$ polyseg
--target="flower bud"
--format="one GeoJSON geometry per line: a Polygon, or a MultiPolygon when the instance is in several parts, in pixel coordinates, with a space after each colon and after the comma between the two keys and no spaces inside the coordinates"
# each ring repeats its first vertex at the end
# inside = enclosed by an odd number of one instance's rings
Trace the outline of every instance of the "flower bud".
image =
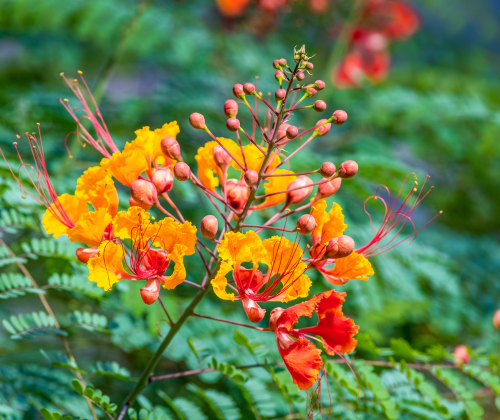
{"type": "Polygon", "coordinates": [[[348,256],[353,252],[355,245],[354,240],[350,237],[346,235],[341,235],[341,236],[331,239],[328,244],[326,250],[326,257],[334,259],[344,258],[348,256]]]}
{"type": "Polygon", "coordinates": [[[345,123],[348,117],[347,113],[345,111],[341,110],[338,110],[333,113],[334,120],[334,124],[337,125],[341,125],[345,123]]]}
{"type": "Polygon", "coordinates": [[[316,81],[314,86],[316,90],[320,91],[324,89],[325,87],[325,82],[321,80],[318,80],[316,81]]]}
{"type": "Polygon", "coordinates": [[[316,95],[317,94],[317,90],[313,88],[307,88],[306,91],[306,96],[308,97],[312,97],[316,95]]]}
{"type": "Polygon", "coordinates": [[[301,58],[299,54],[295,54],[294,56],[294,60],[296,63],[300,61],[301,58]]]}
{"type": "Polygon", "coordinates": [[[213,156],[216,164],[223,169],[225,169],[232,159],[230,155],[219,145],[215,145],[213,149],[213,156]]]}
{"type": "Polygon", "coordinates": [[[471,358],[466,347],[463,345],[459,345],[453,350],[453,354],[455,358],[455,363],[461,363],[465,364],[469,363],[471,358]]]}
{"type": "Polygon", "coordinates": [[[279,70],[275,72],[275,78],[280,84],[284,78],[284,75],[282,71],[279,70]]]}
{"type": "Polygon", "coordinates": [[[236,118],[229,118],[226,123],[226,127],[229,131],[234,132],[235,132],[239,129],[240,125],[240,121],[236,118]]]}
{"type": "Polygon", "coordinates": [[[286,123],[284,123],[280,125],[278,129],[277,140],[282,139],[285,135],[286,137],[286,131],[290,125],[286,123]]]}
{"type": "Polygon", "coordinates": [[[158,193],[160,194],[171,190],[173,185],[174,180],[172,172],[170,168],[162,168],[155,170],[152,177],[152,181],[156,188],[158,193]]]}
{"type": "Polygon", "coordinates": [[[250,95],[255,91],[255,85],[251,83],[246,83],[243,85],[243,89],[245,93],[245,94],[250,95]]]}
{"type": "Polygon", "coordinates": [[[226,187],[227,191],[226,194],[228,202],[232,207],[238,211],[242,210],[244,208],[250,194],[250,189],[245,181],[238,181],[234,179],[229,179],[226,183],[226,187]]]}
{"type": "Polygon", "coordinates": [[[500,330],[500,309],[498,309],[494,314],[492,320],[494,327],[498,330],[500,330]]]}
{"type": "Polygon", "coordinates": [[[273,61],[273,67],[278,70],[279,68],[280,70],[280,67],[279,60],[277,59],[273,61]]]}
{"type": "Polygon", "coordinates": [[[282,57],[279,61],[279,65],[283,67],[287,65],[287,60],[283,58],[282,57]]]}
{"type": "Polygon", "coordinates": [[[306,65],[306,69],[308,70],[312,70],[314,67],[313,63],[309,62],[307,62],[306,65]]]}
{"type": "Polygon", "coordinates": [[[328,178],[334,175],[335,171],[336,171],[336,167],[333,163],[329,162],[324,162],[321,167],[320,169],[320,173],[324,178],[328,178]]]}
{"type": "Polygon", "coordinates": [[[292,189],[302,187],[293,191],[289,191],[287,194],[287,205],[294,204],[298,204],[304,201],[311,193],[313,189],[312,185],[311,187],[306,187],[314,182],[307,176],[301,175],[297,179],[293,181],[289,184],[287,189],[292,189]]]}
{"type": "Polygon", "coordinates": [[[185,163],[183,162],[179,162],[175,164],[174,169],[174,177],[179,181],[185,181],[190,179],[191,173],[190,167],[185,163]]]}
{"type": "Polygon", "coordinates": [[[257,184],[258,180],[258,174],[255,170],[251,169],[249,169],[245,172],[244,177],[244,179],[246,183],[249,187],[251,187],[257,184]]]}
{"type": "Polygon", "coordinates": [[[152,206],[158,201],[157,190],[154,184],[147,180],[141,179],[133,181],[130,188],[131,190],[131,197],[137,202],[143,203],[149,206],[152,206]]]}
{"type": "Polygon", "coordinates": [[[276,102],[280,101],[284,99],[286,95],[286,90],[284,89],[278,89],[275,93],[275,98],[276,102]]]}
{"type": "Polygon", "coordinates": [[[322,100],[317,100],[314,105],[314,110],[318,112],[322,112],[326,110],[327,106],[325,102],[322,100]]]}
{"type": "Polygon", "coordinates": [[[233,94],[236,98],[241,99],[244,94],[243,86],[240,84],[235,84],[233,87],[233,94]]]}
{"type": "Polygon", "coordinates": [[[150,305],[154,303],[158,299],[160,290],[160,281],[156,278],[149,279],[146,284],[145,287],[140,289],[140,294],[142,299],[145,304],[150,305]]]}
{"type": "Polygon", "coordinates": [[[254,323],[258,323],[259,322],[264,318],[266,310],[261,308],[256,302],[248,298],[243,298],[242,301],[243,307],[247,315],[249,320],[254,323]]]}
{"type": "Polygon", "coordinates": [[[153,206],[147,205],[144,203],[139,202],[135,200],[134,199],[133,197],[129,197],[128,204],[129,202],[129,207],[133,207],[135,206],[143,208],[144,210],[148,210],[153,206]]]}
{"type": "Polygon", "coordinates": [[[305,214],[298,219],[296,227],[296,230],[303,235],[306,235],[310,233],[314,230],[316,226],[316,222],[315,218],[311,215],[305,214]]]}
{"type": "Polygon", "coordinates": [[[237,102],[231,99],[225,102],[224,107],[224,112],[227,118],[233,118],[237,116],[238,112],[238,106],[237,102]]]}
{"type": "Polygon", "coordinates": [[[307,61],[304,61],[300,64],[300,68],[304,68],[303,69],[307,68],[308,61],[307,63],[307,61]]]}
{"type": "Polygon", "coordinates": [[[303,81],[305,78],[305,74],[302,72],[298,72],[295,77],[299,81],[303,81]]]}
{"type": "Polygon", "coordinates": [[[286,131],[286,137],[289,139],[293,139],[297,137],[298,133],[298,128],[295,126],[289,126],[286,131]]]}
{"type": "Polygon", "coordinates": [[[326,248],[323,243],[318,243],[314,245],[309,249],[309,255],[314,259],[321,259],[323,256],[325,252],[326,248]]]}
{"type": "Polygon", "coordinates": [[[90,248],[78,248],[76,251],[76,256],[79,261],[85,264],[87,264],[89,260],[99,253],[99,251],[97,247],[92,247],[90,248]]]}
{"type": "Polygon", "coordinates": [[[324,183],[319,184],[317,196],[318,200],[320,198],[327,198],[335,194],[339,189],[340,188],[342,179],[340,178],[336,178],[332,180],[324,183]]]}
{"type": "Polygon", "coordinates": [[[355,161],[351,160],[350,160],[343,162],[339,167],[339,176],[342,178],[351,178],[355,176],[358,170],[358,165],[355,161]]]}
{"type": "Polygon", "coordinates": [[[160,146],[163,154],[172,159],[178,161],[182,161],[181,152],[180,146],[176,139],[167,135],[166,137],[162,138],[160,146]]]}
{"type": "Polygon", "coordinates": [[[203,129],[203,128],[205,124],[205,120],[203,115],[199,113],[192,113],[189,118],[189,121],[192,127],[196,129],[203,129]]]}
{"type": "Polygon", "coordinates": [[[284,309],[280,307],[277,307],[272,310],[270,314],[269,326],[270,330],[274,332],[276,329],[277,322],[279,318],[284,311],[284,309]]]}
{"type": "Polygon", "coordinates": [[[201,228],[201,232],[204,237],[209,239],[213,239],[217,233],[218,229],[218,221],[216,217],[212,215],[207,215],[202,219],[200,227],[201,228]]]}
{"type": "Polygon", "coordinates": [[[322,119],[318,121],[316,125],[316,132],[318,136],[323,136],[327,134],[330,131],[331,127],[331,123],[323,124],[328,120],[324,119],[322,119]]]}

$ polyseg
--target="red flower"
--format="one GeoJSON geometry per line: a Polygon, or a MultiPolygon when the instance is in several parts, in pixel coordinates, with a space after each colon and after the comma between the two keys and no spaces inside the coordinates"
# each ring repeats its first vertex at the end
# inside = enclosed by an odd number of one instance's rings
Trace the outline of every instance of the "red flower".
{"type": "Polygon", "coordinates": [[[412,36],[418,29],[420,22],[417,14],[414,8],[408,3],[401,1],[372,0],[368,5],[366,9],[367,22],[376,27],[383,34],[393,39],[403,39],[412,36]]]}
{"type": "Polygon", "coordinates": [[[345,317],[342,312],[342,305],[345,300],[345,293],[339,293],[334,290],[328,290],[327,292],[317,295],[305,302],[293,306],[285,310],[277,308],[272,311],[270,321],[270,329],[276,332],[278,349],[282,358],[296,385],[302,390],[311,388],[317,380],[319,371],[323,368],[323,362],[320,356],[321,352],[310,340],[320,341],[329,355],[353,352],[358,341],[353,338],[357,333],[359,328],[352,319],[345,317]],[[318,316],[319,320],[316,326],[298,329],[293,327],[303,315],[311,317],[314,311],[318,316]]]}

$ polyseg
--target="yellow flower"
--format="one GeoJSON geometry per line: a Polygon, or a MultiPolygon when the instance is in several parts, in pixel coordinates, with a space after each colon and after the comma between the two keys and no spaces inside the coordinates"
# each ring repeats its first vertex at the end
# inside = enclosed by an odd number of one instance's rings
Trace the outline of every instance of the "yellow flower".
{"type": "Polygon", "coordinates": [[[347,226],[344,222],[344,218],[341,206],[336,203],[333,204],[330,212],[326,213],[327,202],[323,199],[320,199],[314,203],[310,213],[316,220],[316,227],[312,233],[314,243],[320,242],[321,243],[325,243],[336,237],[343,235],[344,232],[347,226]]]}
{"type": "Polygon", "coordinates": [[[75,196],[92,204],[95,210],[102,208],[107,208],[109,213],[113,216],[115,215],[118,207],[118,195],[111,175],[102,168],[98,166],[87,169],[84,173],[77,181],[77,188],[75,192],[75,196]]]}
{"type": "Polygon", "coordinates": [[[69,230],[73,228],[82,215],[88,212],[88,206],[85,200],[68,194],[63,194],[57,198],[57,203],[53,203],[45,213],[42,219],[42,224],[45,228],[47,233],[52,235],[57,238],[64,234],[68,234],[69,230]]]}
{"type": "Polygon", "coordinates": [[[101,208],[94,212],[88,212],[82,215],[75,225],[76,226],[67,232],[70,241],[84,243],[90,247],[97,246],[102,242],[105,230],[112,221],[112,216],[108,213],[106,208],[101,208]]]}
{"type": "MultiPolygon", "coordinates": [[[[286,190],[289,184],[297,178],[293,172],[287,170],[279,169],[274,172],[273,175],[284,174],[292,174],[289,176],[269,177],[264,185],[265,193],[270,194],[280,191],[286,190]]],[[[268,197],[260,204],[251,207],[252,210],[256,210],[265,208],[273,206],[278,204],[286,200],[286,193],[281,193],[268,197]]]]}
{"type": "Polygon", "coordinates": [[[116,283],[122,279],[127,279],[131,277],[125,270],[123,266],[123,260],[125,253],[122,245],[109,241],[103,241],[99,246],[99,253],[89,260],[88,264],[89,272],[89,280],[97,283],[97,286],[109,290],[114,283],[116,283]]]}
{"type": "Polygon", "coordinates": [[[137,149],[133,149],[122,153],[114,153],[109,159],[105,158],[101,160],[101,167],[111,173],[115,179],[124,185],[130,187],[133,181],[137,180],[140,174],[150,169],[150,165],[147,160],[146,157],[142,151],[137,149]]]}

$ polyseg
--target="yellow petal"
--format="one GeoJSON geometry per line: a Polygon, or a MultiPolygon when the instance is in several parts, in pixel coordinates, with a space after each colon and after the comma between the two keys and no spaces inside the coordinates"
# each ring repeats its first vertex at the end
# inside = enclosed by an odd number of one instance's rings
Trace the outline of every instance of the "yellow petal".
{"type": "MultiPolygon", "coordinates": [[[[243,151],[248,168],[259,172],[262,166],[265,157],[261,150],[259,150],[254,144],[250,144],[243,147],[243,151]]],[[[269,167],[268,171],[275,168],[281,161],[280,157],[275,153],[273,153],[268,162],[269,167]]],[[[232,166],[236,168],[236,169],[240,169],[238,165],[232,162],[232,166]]],[[[264,152],[267,152],[267,148],[261,147],[264,152]]],[[[243,160],[238,158],[243,165],[243,160]]],[[[238,151],[240,156],[242,151],[238,151]]]]}
{"type": "Polygon", "coordinates": [[[234,301],[234,293],[227,293],[226,290],[227,282],[226,275],[232,271],[233,267],[231,263],[227,263],[224,261],[222,261],[221,266],[218,271],[215,277],[211,282],[215,294],[221,299],[234,301]]]}
{"type": "Polygon", "coordinates": [[[101,208],[94,212],[87,212],[80,218],[73,228],[68,231],[68,236],[71,241],[84,243],[90,247],[97,246],[102,242],[105,229],[112,221],[112,217],[108,213],[106,208],[101,208]]]}
{"type": "Polygon", "coordinates": [[[85,201],[77,197],[67,194],[63,194],[58,197],[58,205],[52,204],[51,209],[46,211],[42,219],[42,223],[48,234],[52,234],[55,238],[59,238],[62,234],[67,234],[69,230],[72,226],[68,226],[60,221],[63,219],[62,214],[66,213],[74,224],[76,223],[82,215],[88,212],[88,206],[85,201]],[[64,212],[60,209],[64,209],[64,212]]]}
{"type": "Polygon", "coordinates": [[[177,121],[174,121],[169,123],[165,123],[162,127],[154,130],[156,134],[160,137],[160,141],[163,137],[169,136],[175,138],[180,131],[179,125],[178,125],[177,121]]]}
{"type": "Polygon", "coordinates": [[[286,291],[286,296],[283,300],[283,302],[287,302],[295,299],[301,297],[307,297],[310,288],[312,283],[309,277],[305,274],[302,274],[307,270],[307,265],[304,263],[300,263],[295,269],[295,270],[288,275],[283,276],[282,281],[284,286],[290,284],[290,287],[286,291]]]}
{"type": "Polygon", "coordinates": [[[335,268],[328,274],[345,280],[354,279],[368,281],[368,276],[374,274],[371,264],[366,257],[353,251],[348,257],[335,260],[335,268]]]}
{"type": "Polygon", "coordinates": [[[130,187],[133,181],[137,180],[141,173],[151,168],[144,154],[141,150],[131,149],[126,152],[120,153],[118,152],[113,154],[110,159],[106,158],[101,160],[101,167],[110,172],[114,178],[124,185],[130,187]]]}
{"type": "MultiPolygon", "coordinates": [[[[291,176],[269,177],[264,185],[266,195],[267,194],[271,194],[280,191],[286,190],[289,184],[298,177],[294,176],[292,171],[285,170],[279,169],[281,170],[277,170],[272,174],[291,174],[291,176]]],[[[277,194],[266,198],[264,202],[251,208],[254,210],[270,207],[280,203],[281,202],[286,200],[286,192],[281,194],[277,194]]]]}
{"type": "Polygon", "coordinates": [[[195,253],[196,235],[197,229],[191,222],[187,221],[182,224],[173,220],[174,219],[168,217],[158,222],[152,224],[148,227],[146,235],[152,240],[154,246],[160,247],[172,254],[176,244],[181,244],[186,247],[185,252],[186,255],[191,255],[195,253]]]}
{"type": "Polygon", "coordinates": [[[99,252],[97,255],[90,259],[88,263],[89,273],[88,277],[90,281],[96,282],[98,287],[102,287],[106,290],[110,289],[112,285],[121,280],[119,279],[129,277],[128,273],[124,270],[123,265],[124,250],[122,246],[109,241],[103,241],[99,247],[99,252]]]}
{"type": "Polygon", "coordinates": [[[229,232],[224,235],[224,238],[217,247],[217,251],[222,260],[227,260],[231,263],[235,263],[238,265],[244,262],[254,261],[254,265],[261,261],[266,254],[266,251],[259,236],[253,231],[249,231],[244,234],[240,232],[229,232]]]}
{"type": "Polygon", "coordinates": [[[262,262],[266,264],[273,273],[288,273],[294,270],[300,264],[303,253],[299,245],[295,242],[291,242],[286,238],[278,236],[274,236],[263,241],[263,245],[267,252],[266,256],[262,262]]]}
{"type": "Polygon", "coordinates": [[[183,260],[183,258],[186,254],[187,246],[180,244],[175,244],[173,251],[169,256],[175,263],[174,271],[170,276],[166,278],[163,287],[167,289],[173,289],[184,281],[186,277],[186,272],[183,260]]]}
{"type": "Polygon", "coordinates": [[[145,230],[150,224],[150,217],[149,213],[140,207],[135,206],[130,208],[126,211],[121,211],[117,213],[113,221],[113,231],[115,236],[121,239],[128,239],[132,237],[132,234],[137,235],[139,225],[142,224],[145,230]]]}
{"type": "Polygon", "coordinates": [[[315,202],[311,210],[311,215],[316,219],[316,227],[312,233],[314,242],[326,243],[335,237],[341,236],[345,230],[347,226],[344,222],[344,218],[341,206],[334,202],[330,211],[331,212],[326,213],[326,209],[327,203],[323,198],[315,202]]]}
{"type": "Polygon", "coordinates": [[[111,215],[115,215],[118,205],[118,196],[111,174],[99,166],[88,168],[84,173],[77,181],[77,188],[75,192],[75,196],[91,203],[95,210],[106,207],[111,215]]]}

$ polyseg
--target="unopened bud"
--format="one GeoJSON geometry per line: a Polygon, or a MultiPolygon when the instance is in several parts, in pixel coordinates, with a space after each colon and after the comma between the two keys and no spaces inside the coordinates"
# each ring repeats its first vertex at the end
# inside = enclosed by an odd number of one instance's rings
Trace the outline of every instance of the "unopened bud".
{"type": "Polygon", "coordinates": [[[233,87],[233,94],[236,98],[241,99],[244,94],[243,85],[239,84],[235,84],[233,87]]]}
{"type": "Polygon", "coordinates": [[[171,190],[173,185],[174,180],[172,172],[170,168],[162,168],[155,170],[152,177],[152,181],[156,188],[158,193],[160,194],[171,190]]]}
{"type": "Polygon", "coordinates": [[[284,75],[282,71],[279,70],[275,72],[275,79],[279,82],[281,83],[284,78],[284,75]]]}
{"type": "Polygon", "coordinates": [[[345,111],[341,110],[338,110],[333,113],[334,120],[334,124],[337,125],[341,125],[345,123],[348,117],[347,113],[345,111]]]}
{"type": "Polygon", "coordinates": [[[307,88],[306,91],[306,96],[308,97],[312,97],[316,95],[317,94],[317,90],[313,88],[307,88]]]}
{"type": "Polygon", "coordinates": [[[273,67],[276,69],[280,69],[280,67],[279,60],[277,59],[273,61],[273,67]]]}
{"type": "Polygon", "coordinates": [[[218,230],[218,221],[216,217],[212,215],[207,215],[202,219],[200,227],[201,228],[201,232],[204,237],[209,239],[213,239],[216,235],[218,230]]]}
{"type": "Polygon", "coordinates": [[[283,67],[287,65],[287,60],[283,58],[282,57],[279,61],[279,65],[283,67]]]}
{"type": "Polygon", "coordinates": [[[160,290],[160,281],[156,278],[149,279],[146,284],[145,287],[140,289],[140,294],[142,299],[145,304],[150,305],[154,303],[158,299],[160,290]]]}
{"type": "Polygon", "coordinates": [[[213,156],[216,164],[220,167],[224,169],[230,163],[232,159],[230,155],[219,145],[216,145],[213,149],[213,156]]]}
{"type": "Polygon", "coordinates": [[[254,301],[248,298],[244,298],[242,301],[243,307],[247,315],[249,320],[254,323],[258,323],[259,322],[264,318],[266,310],[262,308],[254,301]]]}
{"type": "Polygon", "coordinates": [[[336,178],[332,180],[324,183],[319,184],[317,196],[317,198],[327,198],[335,194],[339,189],[340,188],[342,179],[340,178],[336,178]]]}
{"type": "Polygon", "coordinates": [[[314,230],[316,226],[316,222],[315,218],[311,215],[305,214],[298,219],[296,227],[296,230],[303,235],[306,235],[310,233],[314,230]]]}
{"type": "Polygon", "coordinates": [[[136,201],[133,197],[129,197],[128,203],[129,205],[129,207],[134,207],[134,206],[143,208],[145,210],[149,210],[152,206],[145,203],[136,201]]]}
{"type": "Polygon", "coordinates": [[[231,99],[225,102],[224,107],[224,112],[227,118],[233,118],[237,116],[238,112],[238,106],[237,102],[231,99]]]}
{"type": "Polygon", "coordinates": [[[312,70],[314,67],[313,63],[309,62],[307,62],[306,67],[307,70],[312,70]]]}
{"type": "Polygon", "coordinates": [[[278,129],[277,139],[282,139],[285,135],[286,137],[286,131],[290,125],[286,123],[284,123],[280,125],[278,129]]]}
{"type": "Polygon", "coordinates": [[[196,129],[202,129],[205,125],[205,120],[203,115],[199,113],[192,113],[189,118],[189,121],[192,127],[196,129]]]}
{"type": "Polygon", "coordinates": [[[99,253],[99,251],[97,247],[92,247],[90,248],[78,248],[76,251],[76,256],[79,261],[85,264],[87,264],[89,260],[99,253]]]}
{"type": "Polygon", "coordinates": [[[355,161],[351,160],[350,160],[343,162],[339,167],[339,176],[342,178],[351,178],[355,176],[358,170],[358,165],[355,161]]]}
{"type": "Polygon", "coordinates": [[[335,259],[344,258],[348,256],[353,252],[355,245],[354,240],[350,237],[346,235],[341,235],[341,236],[331,239],[328,244],[326,250],[326,255],[328,258],[335,259]]]}
{"type": "Polygon", "coordinates": [[[275,93],[275,98],[276,102],[280,101],[284,99],[286,95],[286,90],[284,89],[278,89],[275,93]]]}
{"type": "Polygon", "coordinates": [[[255,85],[251,83],[246,83],[243,85],[243,89],[245,93],[245,94],[250,95],[255,91],[255,85]]]}
{"type": "Polygon", "coordinates": [[[300,175],[297,179],[293,181],[289,184],[287,189],[294,190],[287,193],[287,205],[294,204],[298,204],[302,202],[312,193],[313,187],[307,185],[313,184],[313,182],[308,176],[300,175]],[[294,189],[298,187],[300,189],[294,189]]]}
{"type": "Polygon", "coordinates": [[[335,164],[334,164],[330,162],[324,162],[321,167],[320,169],[320,173],[324,178],[328,178],[334,175],[336,168],[335,164]]]}
{"type": "Polygon", "coordinates": [[[307,63],[307,61],[303,61],[300,66],[300,68],[304,68],[303,69],[307,68],[308,61],[307,63]]]}
{"type": "Polygon", "coordinates": [[[289,126],[286,131],[286,137],[289,139],[293,139],[297,137],[298,133],[298,128],[295,126],[289,126]]]}
{"type": "Polygon", "coordinates": [[[300,60],[301,59],[299,54],[295,54],[294,56],[294,60],[295,62],[299,62],[300,60]]]}
{"type": "Polygon", "coordinates": [[[257,184],[258,180],[258,174],[255,170],[251,169],[249,169],[245,172],[244,177],[244,179],[246,183],[249,187],[251,187],[257,184]]]}
{"type": "Polygon", "coordinates": [[[324,89],[325,87],[325,82],[321,80],[317,80],[314,85],[315,89],[319,91],[324,89]]]}
{"type": "Polygon", "coordinates": [[[498,330],[500,330],[500,309],[498,309],[494,314],[492,320],[494,327],[498,330]]]}
{"type": "Polygon", "coordinates": [[[321,119],[323,120],[319,120],[316,125],[316,132],[318,136],[323,136],[327,134],[330,131],[331,127],[331,123],[323,124],[328,120],[324,119],[321,119]]]}
{"type": "Polygon", "coordinates": [[[179,162],[175,164],[174,169],[174,177],[179,181],[185,181],[190,179],[191,173],[190,167],[185,163],[183,162],[179,162]]]}
{"type": "Polygon", "coordinates": [[[314,110],[318,112],[322,112],[326,110],[327,106],[325,102],[322,100],[317,100],[314,105],[314,110]]]}
{"type": "Polygon", "coordinates": [[[157,190],[154,184],[147,180],[141,179],[133,181],[130,188],[131,190],[131,196],[135,201],[143,203],[149,206],[152,206],[158,201],[157,190]]]}
{"type": "Polygon", "coordinates": [[[305,74],[302,72],[298,72],[296,75],[296,79],[299,81],[303,81],[305,78],[305,74]]]}
{"type": "Polygon", "coordinates": [[[229,118],[226,123],[226,127],[229,131],[234,132],[235,132],[239,129],[240,125],[240,121],[236,118],[229,118]]]}
{"type": "Polygon", "coordinates": [[[282,309],[284,308],[278,307],[272,310],[270,314],[269,326],[270,330],[274,332],[276,330],[277,322],[282,313],[286,310],[282,309]]]}
{"type": "Polygon", "coordinates": [[[460,363],[467,364],[469,363],[471,358],[466,347],[463,345],[459,345],[454,349],[453,354],[455,359],[455,363],[460,363]]]}
{"type": "Polygon", "coordinates": [[[250,194],[250,189],[245,181],[238,181],[234,179],[231,179],[226,182],[226,186],[227,192],[226,194],[228,202],[232,207],[238,211],[244,208],[250,194]]]}
{"type": "Polygon", "coordinates": [[[175,138],[167,136],[162,139],[160,144],[163,154],[172,159],[178,161],[182,161],[180,145],[175,138]]]}

